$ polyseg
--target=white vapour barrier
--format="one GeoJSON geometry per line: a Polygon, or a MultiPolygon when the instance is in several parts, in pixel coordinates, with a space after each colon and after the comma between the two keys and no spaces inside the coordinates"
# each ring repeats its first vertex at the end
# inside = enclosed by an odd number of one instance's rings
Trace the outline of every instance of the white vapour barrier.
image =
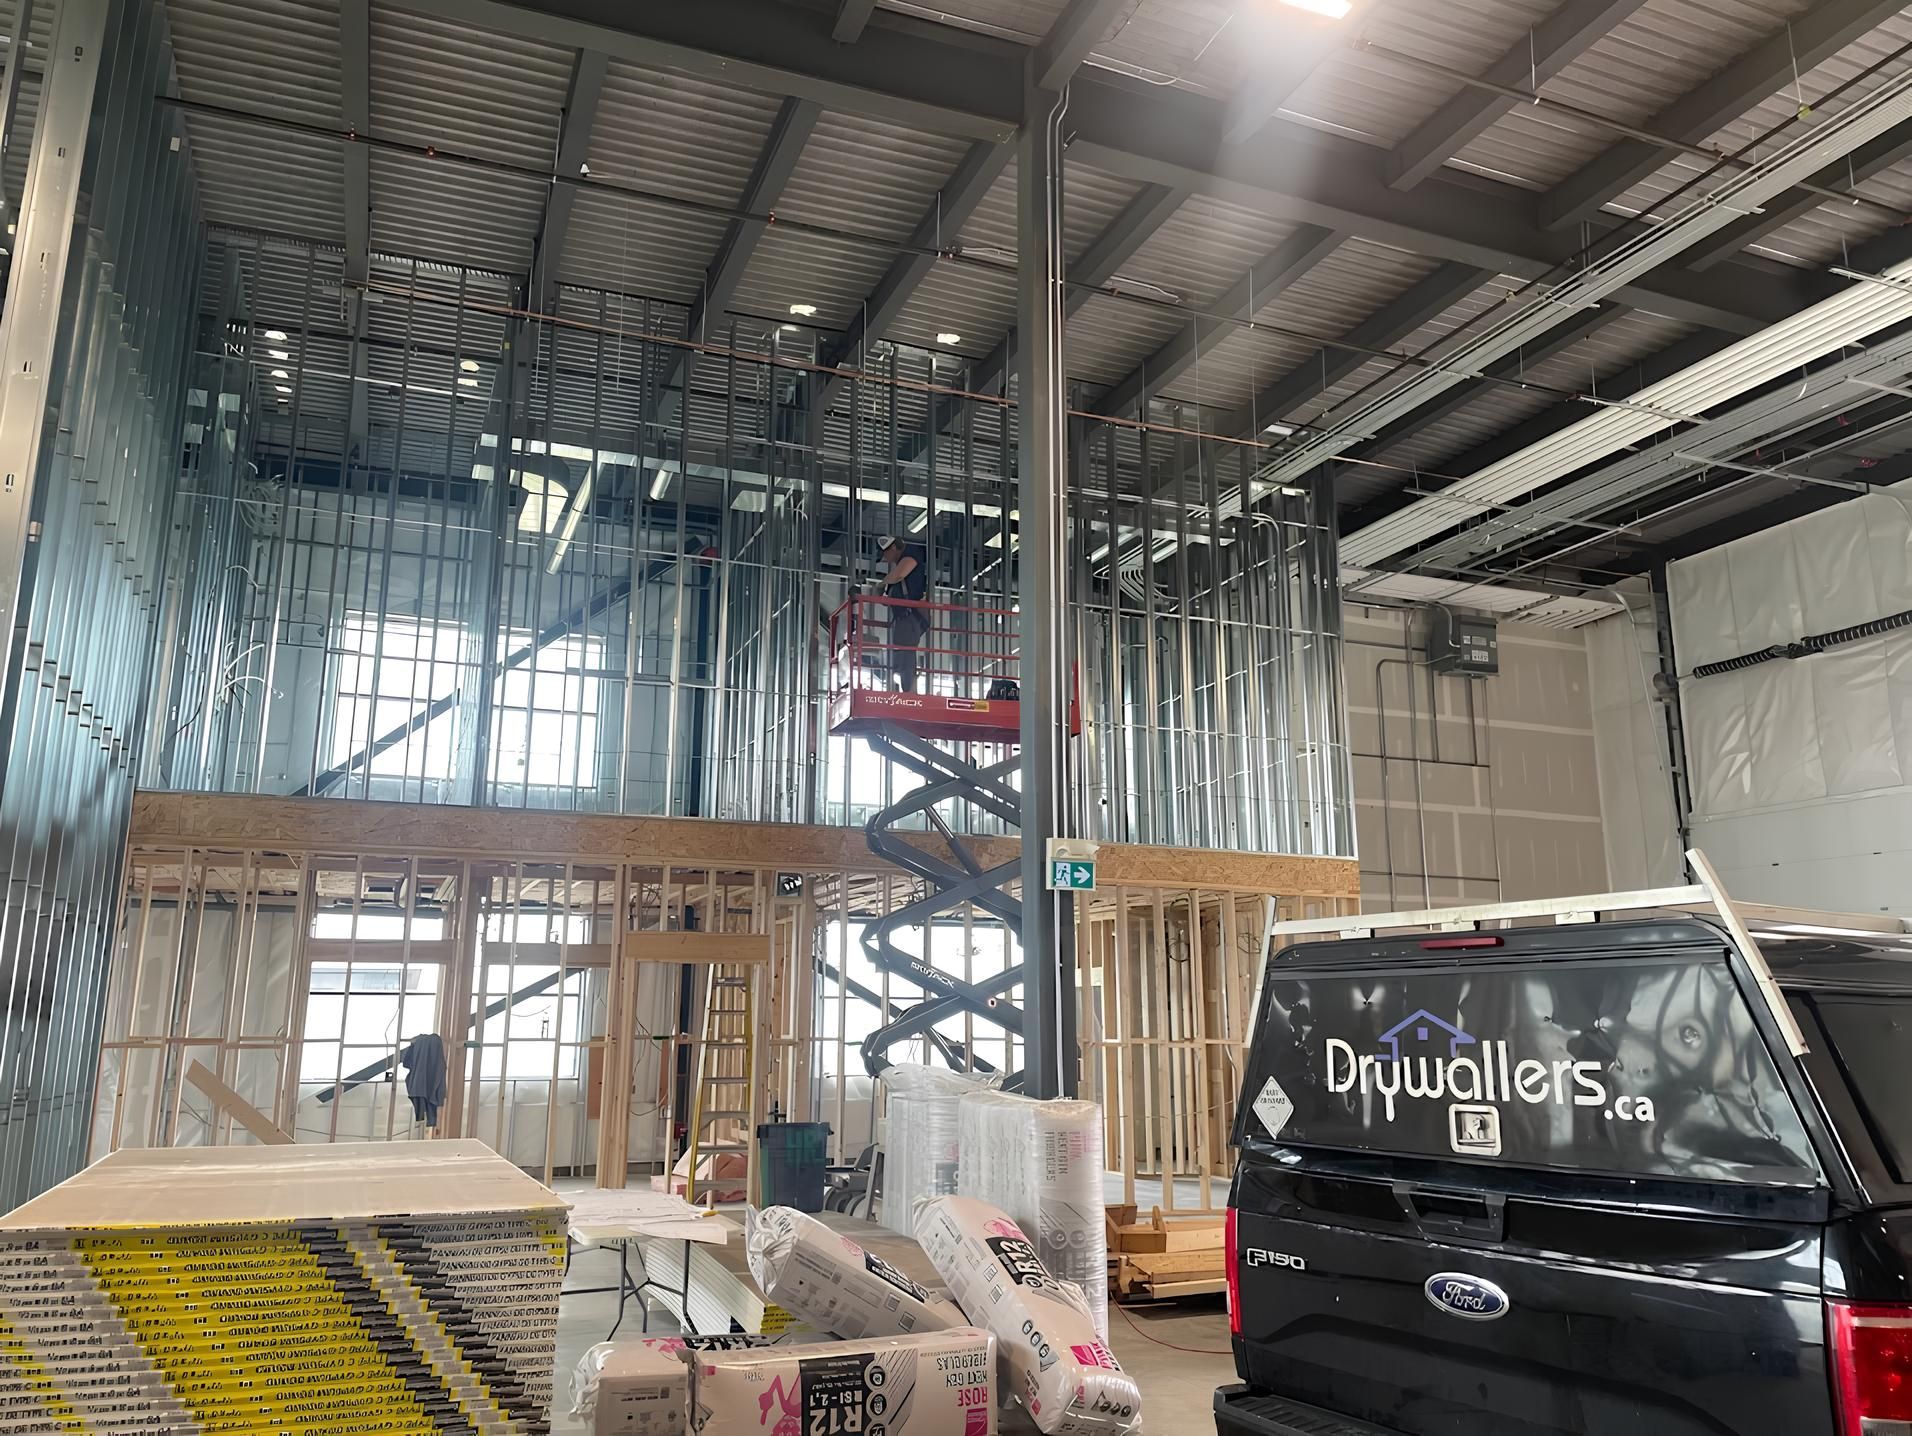
{"type": "Polygon", "coordinates": [[[1041,1101],[987,1090],[960,1098],[958,1193],[996,1205],[1032,1234],[1043,1263],[1053,1275],[1079,1288],[1101,1339],[1107,1341],[1107,1245],[1105,1224],[1101,1109],[1095,1103],[1069,1100],[1041,1101]]]}
{"type": "Polygon", "coordinates": [[[963,1326],[910,1336],[856,1342],[693,1354],[692,1430],[702,1436],[730,1436],[734,1433],[859,1433],[874,1436],[995,1436],[995,1340],[988,1331],[963,1326]]]}
{"type": "Polygon", "coordinates": [[[904,1237],[913,1235],[915,1206],[919,1200],[958,1192],[959,1104],[963,1095],[981,1090],[988,1084],[978,1076],[925,1066],[900,1064],[886,1070],[882,1078],[888,1093],[888,1111],[885,1126],[881,1223],[904,1237]]]}
{"type": "Polygon", "coordinates": [[[1141,1404],[1138,1384],[1124,1373],[1098,1332],[1077,1288],[1052,1276],[1020,1227],[1003,1212],[983,1202],[959,1196],[933,1199],[920,1210],[916,1237],[970,1319],[994,1332],[1006,1370],[1005,1393],[1021,1400],[1045,1436],[1126,1436],[1141,1429],[1141,1404]]]}
{"type": "Polygon", "coordinates": [[[900,1335],[962,1326],[965,1317],[952,1302],[925,1289],[885,1261],[803,1213],[781,1206],[746,1213],[746,1255],[750,1269],[766,1299],[843,1338],[900,1335]]]}

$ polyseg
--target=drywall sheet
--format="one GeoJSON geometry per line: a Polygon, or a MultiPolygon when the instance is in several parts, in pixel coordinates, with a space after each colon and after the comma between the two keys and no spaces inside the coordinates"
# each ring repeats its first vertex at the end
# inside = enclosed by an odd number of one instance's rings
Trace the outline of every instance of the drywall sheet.
{"type": "Polygon", "coordinates": [[[1654,697],[1652,680],[1660,665],[1649,596],[1642,593],[1640,605],[1631,612],[1595,623],[1583,630],[1587,649],[1603,837],[1610,884],[1616,891],[1678,885],[1684,872],[1664,713],[1654,697]]]}

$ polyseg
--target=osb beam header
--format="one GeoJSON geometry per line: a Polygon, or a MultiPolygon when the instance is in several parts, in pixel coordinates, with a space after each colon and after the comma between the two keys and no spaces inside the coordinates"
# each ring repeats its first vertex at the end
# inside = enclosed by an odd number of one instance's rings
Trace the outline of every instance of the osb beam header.
{"type": "MultiPolygon", "coordinates": [[[[861,829],[812,826],[246,795],[140,792],[134,798],[130,840],[142,847],[175,846],[296,853],[432,856],[544,862],[651,863],[693,868],[717,865],[797,872],[885,872],[894,870],[868,852],[861,829]]],[[[1103,843],[1098,860],[1099,884],[1174,887],[1333,897],[1359,896],[1358,864],[1353,860],[1103,843]]],[[[972,852],[987,867],[1013,860],[1021,845],[1013,837],[971,839],[972,852]]],[[[911,836],[925,848],[941,846],[933,835],[911,836]]]]}

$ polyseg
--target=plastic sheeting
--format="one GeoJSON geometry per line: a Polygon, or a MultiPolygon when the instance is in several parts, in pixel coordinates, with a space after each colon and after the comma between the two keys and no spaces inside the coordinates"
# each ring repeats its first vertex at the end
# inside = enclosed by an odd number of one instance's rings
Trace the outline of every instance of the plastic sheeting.
{"type": "MultiPolygon", "coordinates": [[[[960,1196],[936,1198],[921,1209],[917,1234],[926,1253],[972,1320],[994,1332],[1008,1373],[1003,1394],[1020,1399],[1045,1436],[1125,1436],[1141,1427],[1141,1396],[1135,1381],[1126,1375],[1100,1335],[1076,1286],[1049,1272],[1021,1227],[993,1205],[960,1196]]],[[[1163,1430],[1189,1429],[1169,1421],[1163,1430]]]]}
{"type": "Polygon", "coordinates": [[[1669,765],[1665,715],[1652,690],[1652,678],[1660,666],[1651,595],[1643,592],[1630,611],[1583,628],[1587,650],[1594,738],[1609,886],[1616,891],[1679,885],[1686,879],[1669,765]]]}
{"type": "Polygon", "coordinates": [[[888,1090],[888,1111],[885,1123],[882,1202],[879,1218],[883,1225],[904,1236],[913,1236],[915,1208],[920,1200],[958,1192],[959,1147],[958,1106],[963,1094],[984,1090],[988,1084],[982,1077],[926,1066],[896,1064],[882,1075],[888,1090]]]}
{"type": "MultiPolygon", "coordinates": [[[[1907,910],[1903,874],[1912,816],[1912,630],[1901,630],[1796,660],[1780,659],[1716,676],[1682,678],[1681,696],[1692,791],[1694,834],[1737,896],[1820,907],[1907,910]]],[[[1668,566],[1676,653],[1681,671],[1912,610],[1912,483],[1841,504],[1668,566]]]]}
{"type": "Polygon", "coordinates": [[[765,1298],[795,1313],[817,1327],[845,1338],[898,1335],[961,1326],[964,1317],[951,1301],[930,1292],[890,1264],[810,1216],[786,1207],[774,1207],[746,1214],[746,1259],[765,1298]]]}
{"type": "Polygon", "coordinates": [[[1101,1340],[1107,1341],[1107,1252],[1101,1110],[1095,1103],[1065,1100],[1043,1101],[990,1091],[963,1095],[959,1105],[959,1138],[962,1155],[958,1176],[958,1192],[999,1207],[1034,1237],[1043,1263],[1050,1272],[1080,1291],[1101,1340]]]}

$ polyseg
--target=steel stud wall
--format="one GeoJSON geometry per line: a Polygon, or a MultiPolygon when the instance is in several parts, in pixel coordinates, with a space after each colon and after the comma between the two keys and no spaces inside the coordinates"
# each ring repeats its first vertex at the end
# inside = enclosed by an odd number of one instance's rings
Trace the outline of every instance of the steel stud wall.
{"type": "Polygon", "coordinates": [[[177,474],[176,447],[189,396],[187,361],[203,233],[181,117],[154,99],[172,89],[172,60],[157,9],[123,0],[64,0],[58,5],[0,331],[7,376],[0,386],[0,524],[10,560],[0,579],[0,604],[6,605],[5,705],[0,708],[0,857],[7,879],[0,948],[0,1209],[66,1176],[82,1162],[135,761],[150,708],[147,692],[177,474]]]}

